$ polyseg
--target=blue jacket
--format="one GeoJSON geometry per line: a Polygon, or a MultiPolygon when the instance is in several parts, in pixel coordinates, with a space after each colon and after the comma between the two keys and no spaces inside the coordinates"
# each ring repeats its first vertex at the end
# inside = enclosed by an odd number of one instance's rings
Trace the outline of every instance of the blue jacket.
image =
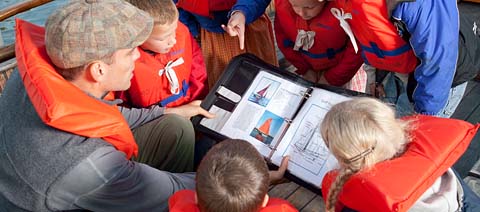
{"type": "Polygon", "coordinates": [[[414,76],[417,82],[417,86],[413,92],[413,96],[415,111],[419,113],[434,115],[438,113],[446,104],[455,73],[458,54],[459,16],[456,1],[444,0],[417,0],[413,2],[401,2],[392,12],[392,17],[404,22],[411,36],[410,43],[416,55],[421,61],[414,72],[414,76]]]}
{"type": "MultiPolygon", "coordinates": [[[[225,31],[221,28],[221,24],[227,24],[230,16],[231,12],[236,11],[240,11],[245,15],[246,19],[246,24],[250,24],[260,17],[265,11],[271,0],[238,0],[236,4],[232,8],[230,11],[221,11],[213,12],[213,18],[197,15],[186,11],[179,8],[179,18],[181,22],[188,26],[190,31],[193,36],[199,36],[200,28],[204,28],[208,31],[218,33],[222,33],[225,31]]],[[[175,3],[179,0],[173,0],[175,3]]]]}

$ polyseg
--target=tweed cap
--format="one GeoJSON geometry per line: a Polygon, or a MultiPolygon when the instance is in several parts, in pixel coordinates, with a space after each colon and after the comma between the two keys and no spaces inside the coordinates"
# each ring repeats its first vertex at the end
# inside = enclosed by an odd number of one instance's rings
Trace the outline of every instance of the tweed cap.
{"type": "Polygon", "coordinates": [[[151,32],[153,27],[153,20],[149,14],[122,0],[73,0],[67,5],[57,10],[47,18],[45,41],[47,52],[52,61],[57,67],[65,69],[82,66],[111,54],[120,49],[129,49],[140,45],[147,39],[151,32]]]}

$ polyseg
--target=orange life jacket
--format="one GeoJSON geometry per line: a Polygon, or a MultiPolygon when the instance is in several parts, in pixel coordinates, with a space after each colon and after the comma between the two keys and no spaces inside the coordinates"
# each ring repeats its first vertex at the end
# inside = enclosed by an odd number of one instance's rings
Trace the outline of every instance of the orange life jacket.
{"type": "Polygon", "coordinates": [[[399,35],[397,29],[389,19],[386,1],[370,1],[367,3],[363,0],[336,0],[339,8],[343,9],[345,13],[351,13],[352,19],[346,19],[350,26],[362,50],[362,56],[365,62],[377,68],[390,71],[402,73],[409,73],[415,70],[417,63],[417,59],[409,43],[405,42],[399,35]]]}
{"type": "Polygon", "coordinates": [[[310,67],[316,70],[324,70],[338,65],[344,54],[347,42],[349,42],[348,37],[340,26],[339,21],[334,17],[330,11],[331,7],[334,6],[334,2],[327,2],[321,13],[309,21],[304,20],[294,12],[294,11],[288,0],[276,0],[275,3],[276,13],[274,23],[275,21],[274,27],[278,45],[280,49],[287,59],[290,58],[295,58],[298,54],[309,63],[310,67]],[[315,31],[314,44],[308,51],[300,49],[297,51],[291,51],[297,38],[298,30],[311,31],[315,31]]]}
{"type": "MultiPolygon", "coordinates": [[[[65,80],[61,75],[57,73],[47,54],[44,42],[45,30],[43,28],[22,20],[16,18],[16,46],[15,46],[19,72],[23,80],[26,91],[37,113],[44,123],[55,128],[75,134],[80,136],[101,138],[112,145],[117,149],[125,153],[128,158],[138,153],[138,148],[131,131],[126,121],[118,109],[116,105],[109,105],[91,97],[72,84],[65,80]]],[[[104,99],[113,99],[113,94],[111,93],[104,99]]]]}
{"type": "MultiPolygon", "coordinates": [[[[370,169],[355,174],[345,183],[342,191],[339,197],[339,207],[346,206],[357,211],[407,211],[433,183],[451,167],[462,155],[468,147],[470,142],[475,135],[480,125],[475,126],[465,121],[427,116],[420,115],[408,118],[415,120],[416,127],[412,133],[412,140],[409,144],[405,152],[399,157],[376,164],[370,169]]],[[[322,184],[322,193],[326,198],[331,185],[339,172],[331,171],[324,178],[322,184]]]]}
{"type": "Polygon", "coordinates": [[[157,104],[163,106],[172,107],[185,104],[195,99],[197,94],[202,92],[193,91],[192,89],[201,89],[205,88],[190,88],[191,83],[203,84],[206,82],[190,82],[197,79],[191,79],[192,72],[197,71],[203,71],[206,79],[206,73],[205,69],[199,70],[192,70],[192,62],[193,48],[192,43],[196,45],[192,39],[187,27],[179,21],[176,33],[176,38],[177,42],[168,53],[164,54],[154,53],[150,53],[140,49],[140,58],[136,61],[135,66],[134,75],[131,81],[131,87],[125,92],[127,96],[117,95],[122,97],[129,105],[142,108],[157,104]],[[164,70],[169,62],[175,73],[179,86],[176,93],[172,93],[167,71],[164,70]],[[175,65],[175,61],[179,61],[182,59],[183,63],[175,65]]]}
{"type": "MultiPolygon", "coordinates": [[[[170,212],[200,212],[200,211],[195,201],[195,191],[191,190],[181,190],[172,195],[169,199],[169,208],[170,212]]],[[[268,201],[267,206],[261,209],[260,212],[297,212],[297,210],[287,201],[281,199],[275,198],[269,198],[269,203],[268,201]]]]}
{"type": "Polygon", "coordinates": [[[236,1],[237,0],[206,0],[208,1],[202,0],[178,0],[177,4],[177,7],[181,8],[189,12],[199,15],[203,16],[208,17],[212,14],[209,14],[214,11],[220,11],[229,10],[235,5],[236,1]]]}

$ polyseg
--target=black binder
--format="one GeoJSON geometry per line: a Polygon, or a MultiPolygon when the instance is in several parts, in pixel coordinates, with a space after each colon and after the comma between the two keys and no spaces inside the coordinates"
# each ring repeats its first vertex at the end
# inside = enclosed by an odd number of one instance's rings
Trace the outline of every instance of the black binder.
{"type": "Polygon", "coordinates": [[[345,100],[352,96],[365,95],[356,92],[337,87],[312,83],[293,73],[282,70],[263,61],[251,54],[242,54],[232,59],[218,81],[203,101],[201,107],[212,112],[221,112],[227,118],[217,117],[211,121],[198,115],[192,119],[195,128],[199,131],[218,141],[231,137],[249,140],[264,155],[270,166],[277,166],[279,158],[277,151],[280,146],[282,150],[296,153],[295,162],[291,157],[288,170],[285,176],[289,179],[315,192],[320,194],[321,179],[325,173],[333,167],[324,168],[334,157],[325,151],[323,140],[319,140],[319,129],[316,116],[321,119],[323,113],[329,109],[330,101],[334,102],[338,99],[345,100]],[[303,160],[305,156],[305,164],[311,163],[307,160],[317,161],[325,160],[323,167],[316,171],[321,165],[319,161],[314,167],[315,171],[310,170],[309,166],[302,166],[303,160]],[[283,102],[283,94],[287,100],[291,97],[294,104],[283,102]],[[327,103],[316,104],[316,100],[306,101],[311,97],[327,103]],[[237,131],[245,133],[238,136],[227,135],[237,131]],[[315,172],[318,176],[317,180],[310,180],[315,172]],[[297,126],[296,131],[289,132],[291,126],[297,126]],[[328,95],[327,99],[323,100],[321,95],[328,95]],[[321,111],[314,115],[308,114],[315,111],[321,111]],[[228,133],[222,132],[223,128],[227,128],[228,133]],[[300,113],[301,119],[295,120],[300,113]],[[285,138],[292,138],[288,141],[282,140],[285,138]],[[291,165],[296,168],[290,170],[291,165]],[[301,109],[308,106],[310,109],[301,109]],[[277,115],[284,112],[283,116],[277,115]],[[289,91],[291,86],[293,91],[289,91]]]}

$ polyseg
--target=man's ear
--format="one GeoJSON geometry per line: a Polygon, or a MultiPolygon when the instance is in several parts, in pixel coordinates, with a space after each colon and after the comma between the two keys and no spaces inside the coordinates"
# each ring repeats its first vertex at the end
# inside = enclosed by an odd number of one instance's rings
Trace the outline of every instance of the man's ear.
{"type": "Polygon", "coordinates": [[[262,206],[262,208],[266,207],[269,201],[269,197],[268,194],[266,194],[263,200],[261,208],[262,206]]]}
{"type": "Polygon", "coordinates": [[[107,69],[106,68],[106,64],[101,61],[94,61],[90,63],[89,63],[86,69],[86,74],[89,79],[95,82],[102,82],[105,78],[106,73],[107,69]]]}

